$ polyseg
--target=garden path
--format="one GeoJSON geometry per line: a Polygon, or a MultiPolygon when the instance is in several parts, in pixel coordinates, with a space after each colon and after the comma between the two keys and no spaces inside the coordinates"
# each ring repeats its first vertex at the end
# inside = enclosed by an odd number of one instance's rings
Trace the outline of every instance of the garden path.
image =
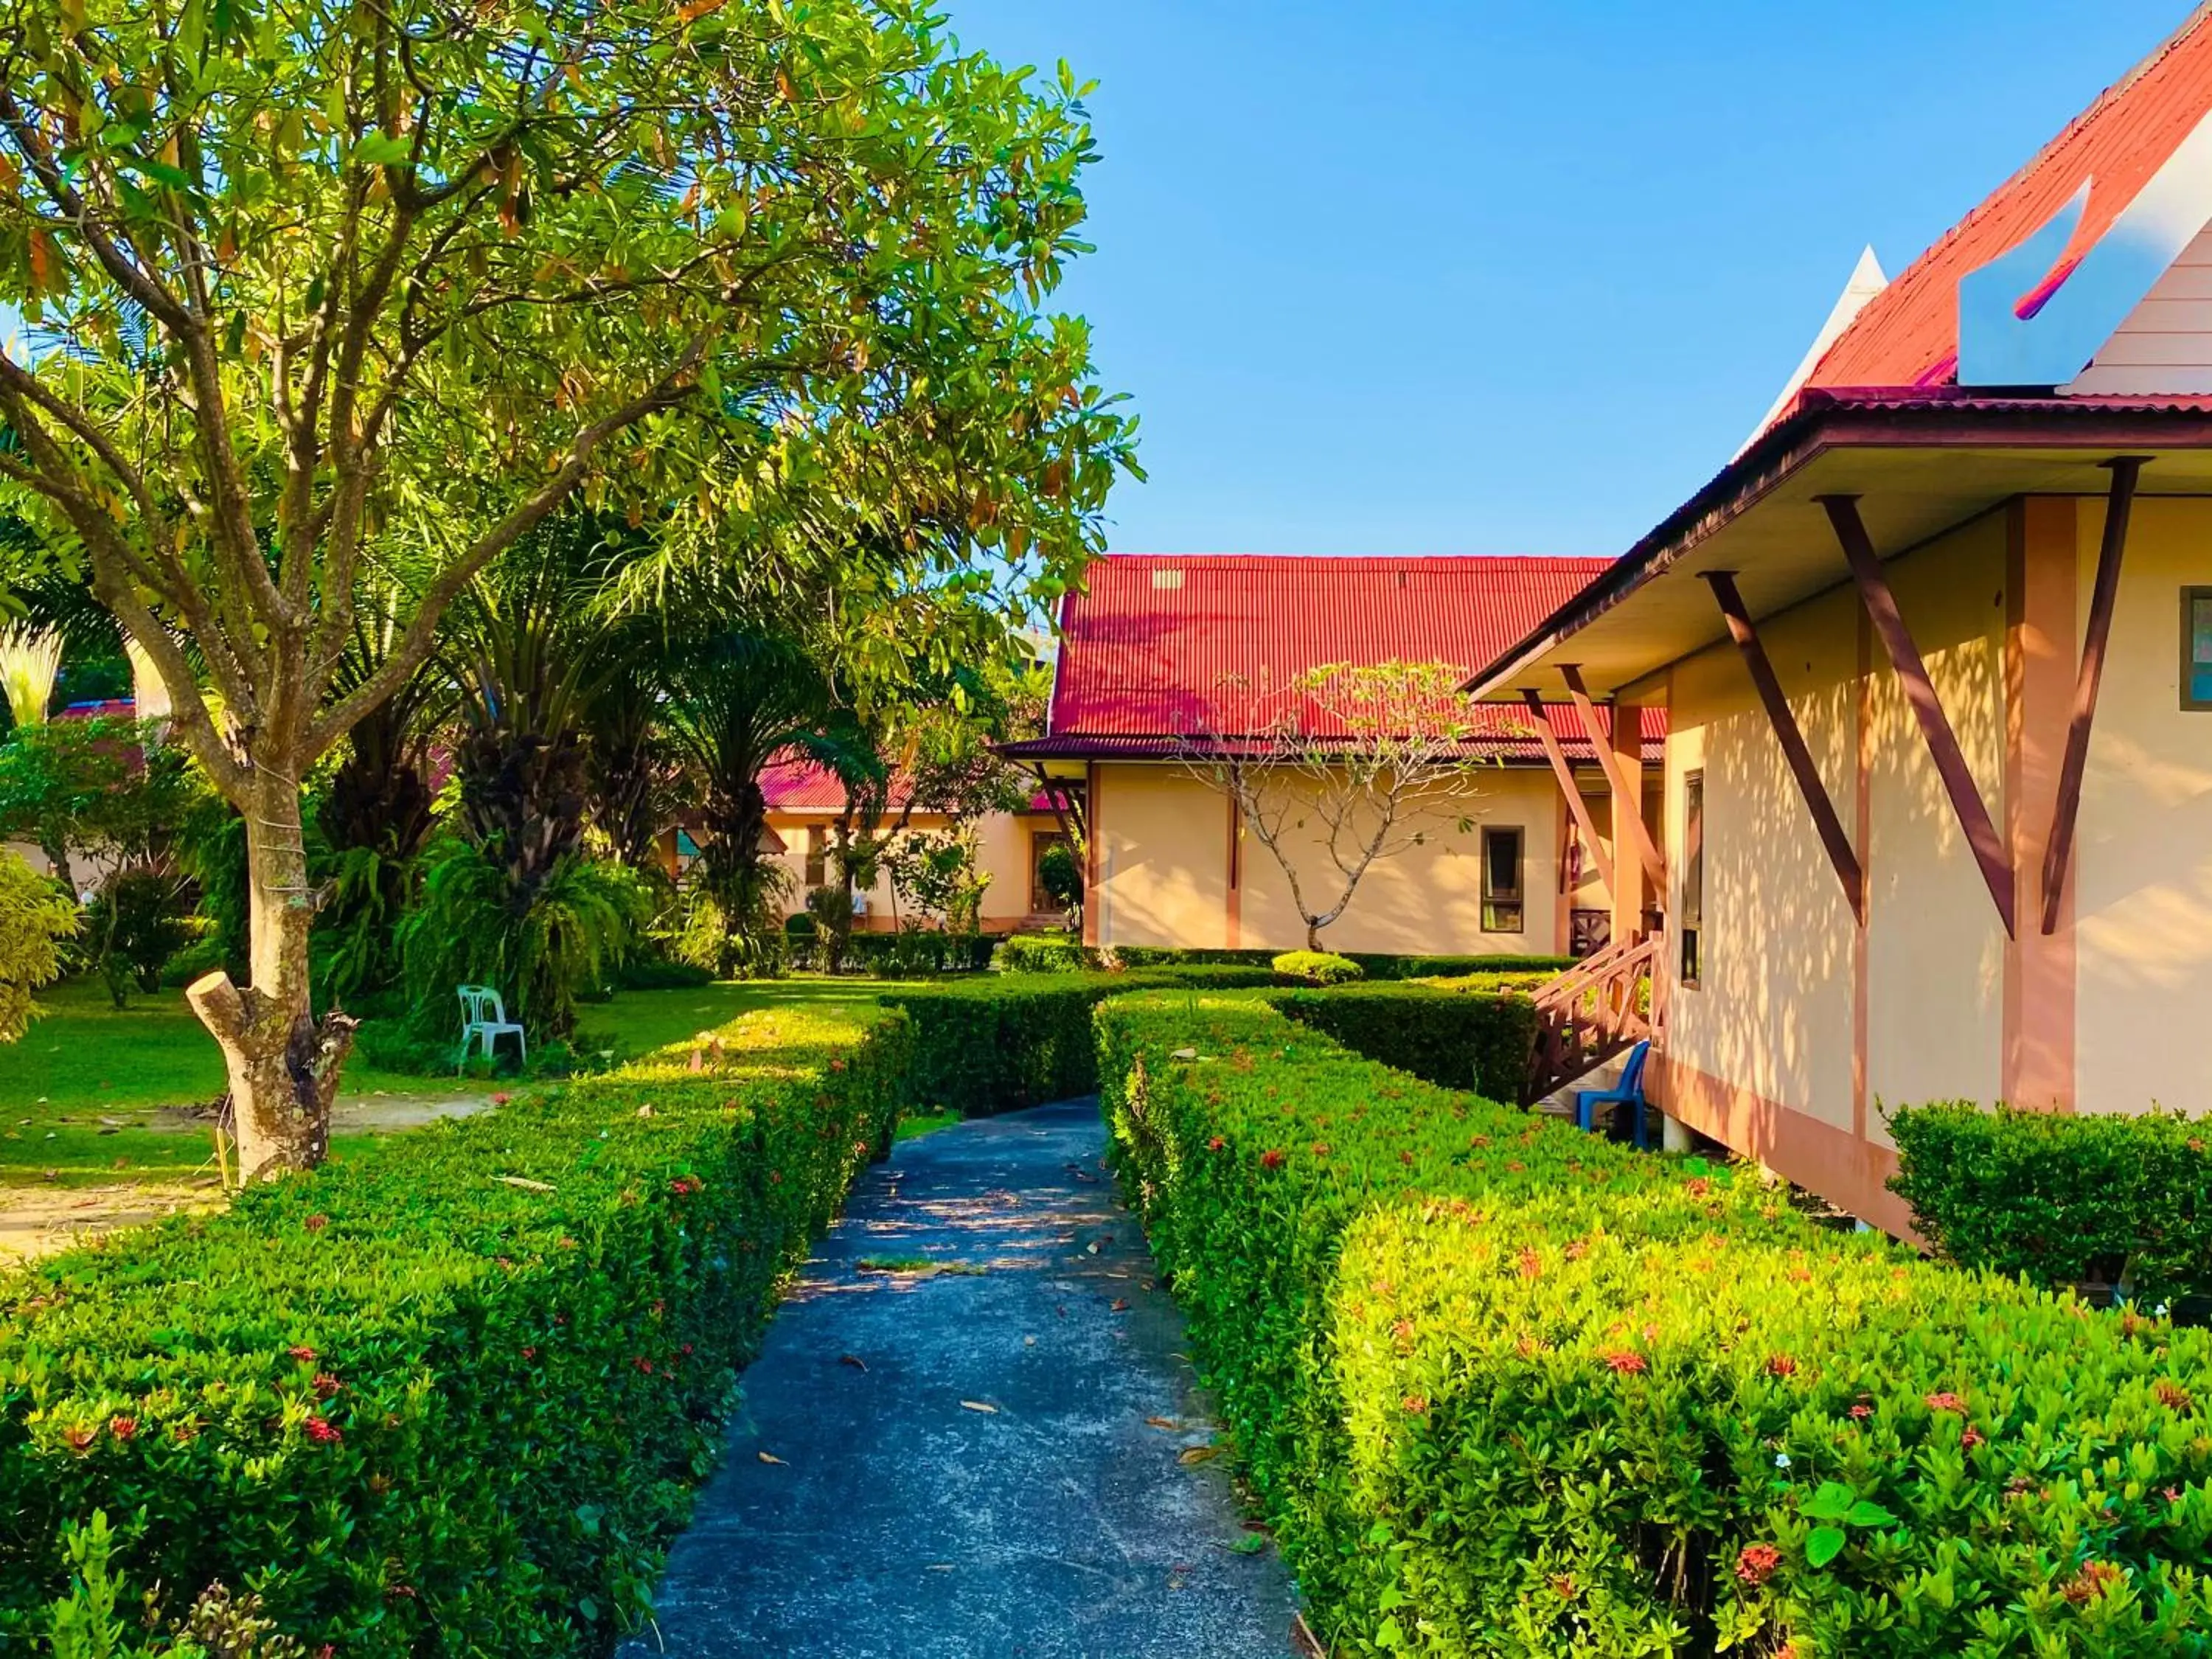
{"type": "Polygon", "coordinates": [[[1212,1440],[1170,1297],[1156,1284],[1141,1232],[1101,1164],[1103,1133],[1095,1103],[1085,1100],[969,1122],[899,1144],[890,1164],[871,1170],[769,1329],[727,1437],[724,1462],[672,1554],[652,1630],[623,1648],[622,1659],[786,1656],[789,1659],[1277,1659],[1291,1652],[1291,1587],[1271,1546],[1253,1553],[1224,1471],[1201,1454],[1212,1440]]]}

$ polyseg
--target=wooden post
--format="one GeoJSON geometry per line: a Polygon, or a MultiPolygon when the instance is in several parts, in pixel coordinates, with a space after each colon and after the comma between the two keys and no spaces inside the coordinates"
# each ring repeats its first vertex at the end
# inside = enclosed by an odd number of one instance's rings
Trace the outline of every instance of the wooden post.
{"type": "Polygon", "coordinates": [[[2100,693],[2101,676],[2136,483],[2148,457],[2123,455],[2103,463],[2112,476],[2067,740],[2042,872],[2040,931],[2047,935],[2057,932],[2061,912],[2061,898],[2069,872],[2088,744],[2100,693]]]}
{"type": "Polygon", "coordinates": [[[1547,709],[1537,691],[1525,689],[1522,694],[1533,716],[1535,731],[1577,830],[1609,892],[1615,887],[1613,861],[1608,855],[1558,738],[1547,709]]]}
{"type": "Polygon", "coordinates": [[[1767,716],[1855,918],[1865,920],[1865,886],[1859,861],[1734,580],[1733,572],[1713,571],[1700,573],[1711,587],[1734,641],[1743,657],[1767,716]]]}
{"type": "MultiPolygon", "coordinates": [[[[1630,877],[1631,861],[1622,848],[1633,848],[1643,873],[1658,893],[1665,892],[1664,865],[1643,820],[1640,794],[1640,722],[1632,709],[1627,711],[1628,754],[1637,757],[1639,777],[1632,782],[1624,775],[1622,740],[1600,720],[1576,664],[1561,665],[1561,672],[1613,793],[1615,865],[1624,874],[1615,886],[1615,923],[1619,923],[1621,890],[1638,884],[1630,877]],[[1625,797],[1632,802],[1624,828],[1621,802],[1625,797]]],[[[1631,914],[1632,928],[1640,927],[1641,892],[1631,914]]]]}
{"type": "Polygon", "coordinates": [[[1816,498],[1827,512],[1869,616],[1920,726],[1940,778],[1990,891],[2008,938],[2016,936],[2014,883],[2011,862],[1934,687],[1923,660],[1905,623],[1857,510],[1855,495],[1825,495],[1816,498]]]}

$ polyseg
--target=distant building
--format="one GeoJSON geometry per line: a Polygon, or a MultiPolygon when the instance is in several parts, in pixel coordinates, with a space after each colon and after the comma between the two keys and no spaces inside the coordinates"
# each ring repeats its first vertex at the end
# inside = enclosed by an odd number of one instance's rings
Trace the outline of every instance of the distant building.
{"type": "MultiPolygon", "coordinates": [[[[1081,786],[1090,806],[1085,935],[1094,945],[1287,949],[1303,947],[1306,933],[1278,864],[1201,772],[1205,755],[1237,740],[1243,688],[1280,686],[1320,665],[1431,661],[1472,670],[1576,594],[1605,567],[1602,561],[1533,557],[1109,556],[1092,563],[1084,588],[1062,602],[1060,647],[1047,733],[1004,751],[1081,786]]],[[[1328,947],[1354,951],[1560,955],[1601,943],[1614,928],[1639,927],[1644,887],[1613,854],[1615,791],[1574,707],[1547,708],[1566,770],[1553,768],[1529,711],[1485,711],[1481,733],[1468,745],[1474,795],[1439,806],[1421,846],[1374,866],[1359,883],[1347,912],[1322,935],[1328,947]],[[1578,816],[1564,793],[1563,775],[1584,810],[1578,816]]],[[[1644,764],[1658,761],[1664,720],[1646,711],[1628,720],[1618,752],[1607,744],[1637,811],[1644,799],[1644,764]]],[[[1318,871],[1318,843],[1291,858],[1318,871]]],[[[1656,772],[1647,812],[1656,833],[1656,772]]]]}

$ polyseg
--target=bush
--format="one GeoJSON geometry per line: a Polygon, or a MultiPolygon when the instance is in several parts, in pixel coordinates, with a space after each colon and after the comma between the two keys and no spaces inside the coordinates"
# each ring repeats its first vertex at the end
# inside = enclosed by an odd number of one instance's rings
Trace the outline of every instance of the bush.
{"type": "Polygon", "coordinates": [[[997,965],[1006,973],[1048,973],[1079,972],[1098,969],[1097,952],[1084,946],[1079,940],[1067,936],[1012,934],[1003,939],[996,956],[997,965]]]}
{"type": "Polygon", "coordinates": [[[1090,1094],[1099,1086],[1091,1011],[1103,999],[1131,991],[1173,986],[1226,990],[1272,984],[1267,970],[1222,966],[1107,973],[1018,974],[886,992],[881,1000],[908,1013],[914,1025],[913,1094],[918,1108],[975,1116],[1090,1094]]]}
{"type": "MultiPolygon", "coordinates": [[[[1573,957],[1512,955],[1415,955],[1348,951],[1337,954],[1357,965],[1368,979],[1393,981],[1492,974],[1535,977],[1539,983],[1573,965],[1573,957]]],[[[1270,949],[1205,950],[1123,945],[1114,948],[1113,956],[1126,968],[1224,963],[1243,966],[1267,966],[1279,953],[1270,949]]]]}
{"type": "Polygon", "coordinates": [[[422,855],[425,870],[419,902],[400,927],[409,1000],[422,1024],[418,1036],[459,1036],[461,1022],[454,990],[462,984],[483,984],[500,991],[512,1018],[527,1026],[532,1040],[565,1037],[574,1030],[580,994],[607,983],[636,947],[651,913],[650,896],[640,875],[629,868],[573,854],[560,858],[534,890],[519,899],[507,868],[457,836],[435,843],[422,855]]]}
{"type": "Polygon", "coordinates": [[[1274,974],[1283,980],[1321,986],[1336,986],[1364,978],[1364,970],[1349,958],[1327,952],[1310,951],[1297,951],[1279,954],[1269,963],[1274,974]]]}
{"type": "Polygon", "coordinates": [[[1528,1072],[1538,1027],[1534,1008],[1526,997],[1468,994],[1413,984],[1352,985],[1328,991],[1292,991],[1272,999],[1278,1008],[1298,1022],[1323,1032],[1357,1054],[1446,1088],[1472,1091],[1498,1100],[1518,1101],[1528,1072]]]}
{"type": "Polygon", "coordinates": [[[76,934],[79,920],[76,902],[56,883],[35,873],[21,858],[0,849],[0,1041],[12,1042],[21,1038],[36,1009],[32,997],[37,988],[58,976],[62,966],[59,945],[76,934]]]}
{"type": "Polygon", "coordinates": [[[2203,1568],[2212,1533],[2212,1336],[1913,1259],[1882,1238],[1820,1230],[1747,1173],[1650,1157],[1360,1060],[1261,1004],[1119,998],[1097,1011],[1103,1094],[1124,1177],[1189,1318],[1189,1343],[1326,1641],[1340,1655],[1791,1654],[1801,1659],[1883,1655],[2193,1653],[2212,1641],[2203,1568]]]}
{"type": "Polygon", "coordinates": [[[833,1212],[854,1173],[888,1138],[899,1106],[910,1029],[896,1013],[855,1020],[775,1011],[725,1027],[728,1066],[695,1075],[682,1066],[690,1045],[616,1074],[526,1092],[501,1111],[424,1128],[238,1200],[227,1215],[175,1219],[0,1279],[0,1478],[9,1522],[0,1532],[0,1652],[30,1651],[65,1583],[63,1530],[102,1510],[114,1522],[131,1594],[162,1585],[176,1609],[212,1581],[258,1593],[284,1633],[349,1656],[593,1653],[638,1626],[669,1540],[720,1446],[719,1420],[780,1280],[833,1212]]]}
{"type": "Polygon", "coordinates": [[[1900,1166],[1889,1185],[1910,1205],[1918,1232],[1952,1261],[2052,1287],[2082,1283],[2115,1286],[2136,1299],[2153,1303],[2212,1291],[2212,1146],[2206,1126],[2174,1114],[2118,1116],[1980,1109],[1970,1103],[1899,1109],[1888,1116],[1900,1166]]]}
{"type": "Polygon", "coordinates": [[[653,953],[638,953],[623,961],[613,975],[613,988],[617,990],[659,990],[697,988],[714,982],[711,971],[701,966],[653,953]]]}
{"type": "Polygon", "coordinates": [[[183,879],[148,867],[127,866],[112,871],[101,884],[83,916],[86,945],[97,963],[115,1008],[123,1009],[133,988],[148,995],[161,990],[163,966],[197,939],[183,879]]]}

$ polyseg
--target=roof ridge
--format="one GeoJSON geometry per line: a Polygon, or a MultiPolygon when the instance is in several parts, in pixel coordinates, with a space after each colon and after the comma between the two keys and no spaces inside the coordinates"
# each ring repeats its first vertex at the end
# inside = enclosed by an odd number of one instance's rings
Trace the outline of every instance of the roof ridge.
{"type": "Polygon", "coordinates": [[[1897,277],[1863,307],[1856,319],[1830,345],[1805,381],[1808,387],[1823,386],[1820,375],[1828,362],[1882,309],[1885,299],[1911,293],[1911,277],[1942,256],[2015,190],[2054,161],[2073,138],[2180,48],[2212,18],[2212,0],[2200,0],[2190,15],[2157,46],[2105,88],[2024,162],[1990,191],[1899,271],[1897,277]]]}

